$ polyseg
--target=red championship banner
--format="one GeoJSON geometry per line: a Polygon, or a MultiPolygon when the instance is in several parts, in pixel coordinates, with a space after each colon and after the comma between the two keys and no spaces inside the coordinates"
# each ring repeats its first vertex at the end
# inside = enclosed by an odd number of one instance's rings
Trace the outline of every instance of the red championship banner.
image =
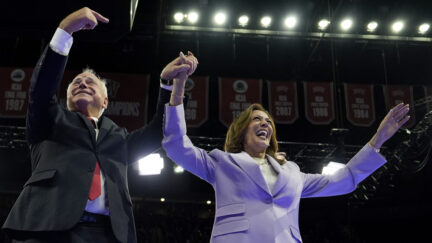
{"type": "Polygon", "coordinates": [[[424,102],[426,103],[426,107],[427,111],[431,111],[432,109],[432,86],[423,86],[424,91],[425,95],[424,102]]]}
{"type": "Polygon", "coordinates": [[[28,103],[28,92],[30,83],[30,79],[34,68],[0,68],[0,117],[5,118],[24,118],[26,115],[28,103]]]}
{"type": "Polygon", "coordinates": [[[207,121],[208,117],[208,97],[209,77],[196,77],[190,78],[186,81],[185,88],[185,93],[188,97],[187,105],[185,111],[186,122],[188,127],[198,127],[207,121]]]}
{"type": "Polygon", "coordinates": [[[331,123],[334,119],[335,115],[334,109],[333,88],[332,83],[322,82],[304,82],[305,111],[307,120],[313,124],[327,124],[331,123]]]}
{"type": "MultiPolygon", "coordinates": [[[[141,74],[108,73],[107,73],[98,73],[102,78],[106,79],[109,99],[108,107],[105,111],[104,114],[120,126],[125,127],[129,130],[131,130],[139,128],[146,124],[147,118],[148,91],[149,79],[149,75],[141,74]]],[[[60,103],[65,104],[66,90],[69,83],[73,80],[76,75],[80,73],[79,71],[66,71],[63,78],[62,85],[59,95],[60,99],[60,103]]]]}
{"type": "Polygon", "coordinates": [[[262,80],[258,79],[246,79],[224,78],[219,78],[219,119],[224,125],[228,127],[235,117],[252,104],[255,103],[261,103],[262,80]]]}
{"type": "Polygon", "coordinates": [[[275,122],[281,124],[292,124],[297,120],[298,116],[298,112],[297,89],[296,82],[276,81],[267,81],[268,91],[268,100],[270,112],[273,117],[275,122]]]}
{"type": "Polygon", "coordinates": [[[410,112],[409,112],[411,117],[409,121],[404,125],[407,127],[412,127],[416,122],[415,117],[414,106],[413,91],[412,86],[404,85],[383,85],[383,87],[387,109],[389,110],[395,106],[396,105],[400,103],[410,104],[410,112]]]}
{"type": "Polygon", "coordinates": [[[345,95],[345,99],[347,119],[354,125],[359,126],[368,127],[372,125],[375,121],[375,108],[373,92],[373,86],[366,84],[352,84],[344,83],[345,95]]]}

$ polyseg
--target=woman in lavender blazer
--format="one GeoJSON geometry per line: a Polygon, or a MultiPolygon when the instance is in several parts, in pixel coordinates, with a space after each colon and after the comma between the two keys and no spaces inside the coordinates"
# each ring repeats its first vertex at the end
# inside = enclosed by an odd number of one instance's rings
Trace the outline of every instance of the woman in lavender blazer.
{"type": "Polygon", "coordinates": [[[166,104],[165,113],[163,147],[172,160],[190,172],[205,180],[213,186],[216,196],[216,213],[211,238],[211,243],[271,243],[297,243],[302,242],[298,222],[299,203],[301,198],[334,196],[352,192],[360,182],[386,162],[385,158],[378,153],[381,145],[395,133],[409,118],[407,114],[409,109],[408,105],[399,104],[390,111],[381,123],[375,135],[349,162],[346,166],[332,175],[310,174],[302,173],[296,163],[288,161],[276,156],[278,148],[275,132],[275,125],[269,113],[260,104],[253,104],[237,117],[230,126],[226,137],[225,151],[215,149],[208,153],[202,149],[195,147],[187,136],[184,109],[182,102],[184,84],[187,78],[187,72],[174,77],[174,84],[170,104],[166,104]]]}

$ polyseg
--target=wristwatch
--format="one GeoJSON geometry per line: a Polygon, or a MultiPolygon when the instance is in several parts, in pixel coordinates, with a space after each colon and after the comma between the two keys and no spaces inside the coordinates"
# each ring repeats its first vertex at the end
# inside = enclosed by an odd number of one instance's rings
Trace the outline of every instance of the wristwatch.
{"type": "Polygon", "coordinates": [[[160,76],[160,81],[163,85],[172,86],[173,84],[173,80],[168,80],[164,79],[161,77],[160,76]]]}

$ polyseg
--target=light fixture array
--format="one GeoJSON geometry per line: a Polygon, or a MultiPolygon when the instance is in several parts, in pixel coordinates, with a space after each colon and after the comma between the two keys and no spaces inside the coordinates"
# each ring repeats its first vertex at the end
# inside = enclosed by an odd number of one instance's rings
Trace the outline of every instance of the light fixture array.
{"type": "MultiPolygon", "coordinates": [[[[192,25],[199,25],[200,15],[198,11],[191,11],[186,13],[182,12],[177,12],[173,14],[173,20],[175,25],[181,25],[185,24],[192,25]]],[[[352,18],[345,18],[336,22],[332,31],[335,32],[341,31],[346,33],[353,30],[356,24],[352,18]]],[[[294,15],[288,15],[282,20],[281,29],[279,30],[289,30],[296,31],[300,21],[298,17],[294,15]]],[[[215,13],[211,16],[214,27],[227,27],[229,19],[228,13],[221,11],[215,13]]],[[[236,19],[234,23],[231,23],[231,28],[249,28],[251,21],[251,17],[247,15],[243,14],[236,19]]],[[[407,28],[406,23],[402,20],[396,20],[388,26],[391,34],[402,34],[407,28]]],[[[263,15],[258,22],[261,29],[268,29],[276,24],[274,20],[270,15],[263,15]]],[[[322,18],[316,24],[316,31],[326,32],[334,23],[328,19],[322,18]]],[[[363,26],[366,33],[373,33],[383,27],[377,20],[372,20],[363,26]]],[[[430,28],[430,23],[422,23],[418,25],[416,33],[422,36],[426,35],[430,28]]]]}

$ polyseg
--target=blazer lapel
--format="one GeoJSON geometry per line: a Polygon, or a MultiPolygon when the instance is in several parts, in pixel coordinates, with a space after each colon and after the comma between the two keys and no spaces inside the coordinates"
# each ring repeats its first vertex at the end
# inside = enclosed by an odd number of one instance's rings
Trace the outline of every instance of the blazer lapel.
{"type": "Polygon", "coordinates": [[[97,141],[100,142],[105,137],[112,126],[112,121],[108,119],[107,119],[103,116],[101,116],[100,119],[101,119],[100,124],[98,137],[97,141]]]}
{"type": "Polygon", "coordinates": [[[89,118],[82,114],[83,113],[78,112],[79,117],[83,120],[84,123],[87,127],[89,131],[92,142],[95,147],[96,144],[96,133],[94,127],[92,123],[89,119],[89,118]]]}
{"type": "Polygon", "coordinates": [[[271,193],[269,190],[266,182],[258,165],[250,155],[245,152],[240,152],[242,153],[231,153],[228,155],[232,158],[233,162],[237,164],[260,188],[266,192],[271,195],[271,193]]]}
{"type": "Polygon", "coordinates": [[[288,182],[287,177],[281,174],[286,169],[280,165],[274,158],[268,155],[267,154],[267,158],[269,162],[275,170],[277,172],[278,176],[276,182],[272,191],[272,194],[275,196],[285,187],[288,182]]]}

